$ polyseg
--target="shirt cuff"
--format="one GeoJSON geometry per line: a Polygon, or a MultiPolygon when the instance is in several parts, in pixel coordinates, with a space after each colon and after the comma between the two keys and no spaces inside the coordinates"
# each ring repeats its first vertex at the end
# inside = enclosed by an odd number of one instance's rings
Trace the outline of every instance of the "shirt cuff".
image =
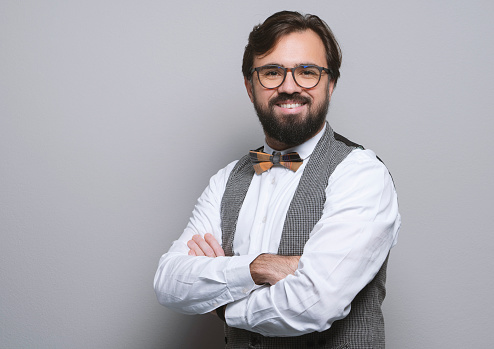
{"type": "Polygon", "coordinates": [[[257,287],[252,278],[250,271],[250,263],[259,255],[243,255],[241,256],[235,256],[231,258],[225,273],[227,285],[230,293],[234,300],[237,300],[246,297],[251,291],[257,287]]]}

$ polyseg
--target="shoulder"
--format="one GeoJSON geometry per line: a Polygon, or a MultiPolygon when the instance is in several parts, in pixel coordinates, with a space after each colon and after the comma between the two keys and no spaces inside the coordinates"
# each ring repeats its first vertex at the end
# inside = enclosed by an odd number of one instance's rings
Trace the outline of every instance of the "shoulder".
{"type": "Polygon", "coordinates": [[[376,181],[392,182],[391,177],[388,170],[384,164],[376,155],[373,150],[356,148],[339,164],[330,178],[329,183],[343,179],[353,181],[358,181],[362,183],[376,183],[376,181]]]}
{"type": "Polygon", "coordinates": [[[343,208],[347,209],[350,207],[357,208],[361,208],[361,217],[366,217],[373,220],[378,214],[392,208],[397,208],[397,194],[393,181],[389,172],[385,165],[377,158],[375,153],[371,150],[355,149],[337,167],[329,179],[326,189],[326,194],[327,200],[325,204],[325,209],[333,213],[343,208]]]}
{"type": "Polygon", "coordinates": [[[341,165],[345,166],[368,165],[374,165],[381,168],[386,168],[382,161],[376,156],[375,152],[369,149],[354,148],[348,155],[341,163],[341,165]]]}
{"type": "Polygon", "coordinates": [[[226,184],[232,171],[235,167],[239,161],[240,160],[236,160],[231,162],[227,165],[221,169],[214,175],[211,177],[210,182],[210,186],[213,186],[217,188],[225,187],[226,184]]]}
{"type": "Polygon", "coordinates": [[[236,165],[237,161],[233,161],[221,169],[209,179],[209,183],[197,201],[200,206],[203,202],[207,202],[213,205],[218,204],[221,200],[222,197],[231,172],[235,165],[236,165]]]}

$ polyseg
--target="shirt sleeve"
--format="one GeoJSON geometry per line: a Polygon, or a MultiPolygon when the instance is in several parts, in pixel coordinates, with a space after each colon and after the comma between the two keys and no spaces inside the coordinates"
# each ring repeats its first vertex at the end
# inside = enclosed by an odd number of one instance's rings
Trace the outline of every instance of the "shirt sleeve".
{"type": "Polygon", "coordinates": [[[209,312],[223,305],[245,297],[256,287],[250,273],[249,264],[258,256],[252,255],[213,258],[202,256],[189,256],[187,242],[196,234],[203,235],[210,232],[221,244],[221,224],[220,211],[221,201],[229,175],[235,164],[234,161],[212,177],[209,184],[198,200],[188,224],[181,236],[172,245],[168,252],[161,257],[154,281],[154,286],[157,297],[161,304],[184,314],[201,314],[209,312]]]}
{"type": "Polygon", "coordinates": [[[323,331],[329,328],[334,321],[344,318],[349,313],[352,300],[375,276],[384,262],[390,250],[396,243],[401,220],[399,215],[397,197],[392,180],[386,168],[370,150],[355,150],[340,164],[329,179],[323,215],[312,231],[300,260],[298,270],[272,286],[266,286],[252,291],[249,295],[226,306],[225,318],[229,326],[250,330],[268,336],[294,336],[316,331],[323,331]]]}

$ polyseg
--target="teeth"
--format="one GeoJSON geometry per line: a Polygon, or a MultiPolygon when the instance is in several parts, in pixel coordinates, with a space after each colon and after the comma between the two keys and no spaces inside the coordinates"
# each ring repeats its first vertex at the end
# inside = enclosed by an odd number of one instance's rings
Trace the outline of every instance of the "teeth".
{"type": "Polygon", "coordinates": [[[280,107],[285,108],[291,109],[294,108],[302,106],[302,104],[298,103],[296,104],[280,104],[280,107]]]}

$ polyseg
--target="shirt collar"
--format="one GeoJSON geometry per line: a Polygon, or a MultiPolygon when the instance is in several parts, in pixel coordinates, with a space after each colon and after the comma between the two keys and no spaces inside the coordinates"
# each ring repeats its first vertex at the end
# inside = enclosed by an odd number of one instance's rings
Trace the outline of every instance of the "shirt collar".
{"type": "MultiPolygon", "coordinates": [[[[310,156],[314,150],[318,142],[324,133],[327,127],[327,122],[325,122],[324,126],[321,131],[311,138],[303,143],[294,147],[283,150],[280,153],[285,154],[293,152],[297,152],[303,161],[310,156]]],[[[264,153],[272,154],[275,150],[270,147],[265,140],[264,145],[264,153]]]]}

